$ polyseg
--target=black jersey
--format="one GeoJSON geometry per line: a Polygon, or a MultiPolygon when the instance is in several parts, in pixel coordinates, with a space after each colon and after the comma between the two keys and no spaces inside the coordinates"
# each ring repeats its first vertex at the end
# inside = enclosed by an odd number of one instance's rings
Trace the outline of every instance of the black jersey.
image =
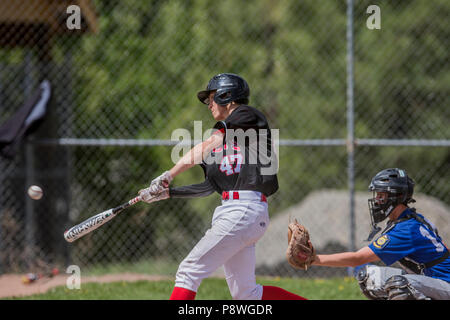
{"type": "Polygon", "coordinates": [[[273,150],[272,135],[266,118],[260,111],[250,106],[244,105],[240,105],[223,121],[217,122],[214,128],[224,133],[224,142],[222,146],[213,150],[210,156],[203,161],[202,166],[204,169],[207,179],[217,192],[233,190],[252,190],[261,192],[267,196],[276,192],[278,188],[278,182],[276,172],[278,167],[275,154],[273,150]]]}
{"type": "Polygon", "coordinates": [[[206,196],[216,191],[220,194],[224,191],[237,190],[249,190],[258,191],[269,197],[278,190],[277,170],[278,166],[277,158],[273,148],[272,135],[266,117],[258,110],[248,105],[240,105],[223,121],[217,122],[214,128],[224,133],[223,145],[213,150],[209,156],[201,164],[206,178],[203,183],[180,187],[170,188],[170,197],[186,198],[206,196]]]}

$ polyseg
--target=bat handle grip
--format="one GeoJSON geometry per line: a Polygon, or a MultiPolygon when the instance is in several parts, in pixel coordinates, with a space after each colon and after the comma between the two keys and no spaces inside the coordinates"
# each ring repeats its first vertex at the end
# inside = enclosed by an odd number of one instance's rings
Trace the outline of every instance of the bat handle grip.
{"type": "Polygon", "coordinates": [[[124,209],[137,203],[141,201],[143,201],[142,200],[141,196],[138,196],[121,205],[117,207],[112,209],[112,211],[114,214],[118,213],[124,209]]]}
{"type": "Polygon", "coordinates": [[[138,196],[134,198],[130,200],[129,200],[128,204],[131,205],[133,205],[141,201],[142,201],[142,197],[140,196],[138,196]]]}

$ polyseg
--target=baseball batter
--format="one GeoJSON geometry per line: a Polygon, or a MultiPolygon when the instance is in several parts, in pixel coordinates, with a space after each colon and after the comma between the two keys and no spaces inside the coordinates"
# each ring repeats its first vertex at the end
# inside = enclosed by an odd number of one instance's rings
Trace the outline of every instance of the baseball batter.
{"type": "Polygon", "coordinates": [[[198,288],[202,281],[223,265],[227,283],[233,299],[273,300],[278,299],[302,300],[304,298],[274,286],[263,286],[256,283],[255,274],[255,244],[264,234],[269,224],[268,197],[278,190],[277,172],[269,169],[277,159],[272,149],[271,133],[266,117],[258,110],[248,105],[250,92],[247,82],[240,76],[229,73],[215,75],[209,82],[205,91],[198,92],[197,96],[201,102],[207,105],[217,123],[214,127],[215,131],[210,138],[195,146],[169,170],[152,181],[149,187],[138,192],[146,202],[151,202],[169,198],[181,197],[188,198],[206,196],[218,191],[222,198],[222,205],[216,208],[213,215],[211,227],[182,262],[176,274],[175,287],[169,299],[187,300],[194,299],[198,288]],[[205,179],[203,183],[181,187],[169,188],[172,179],[197,164],[204,169],[205,179]]]}
{"type": "Polygon", "coordinates": [[[381,171],[372,178],[369,188],[373,193],[373,198],[369,199],[369,209],[373,230],[369,236],[369,242],[381,230],[376,224],[388,218],[389,220],[386,227],[374,241],[356,252],[345,252],[327,255],[315,255],[312,264],[316,265],[340,267],[352,267],[361,266],[357,276],[362,291],[369,299],[378,300],[450,300],[450,264],[449,251],[439,235],[436,227],[413,208],[407,205],[416,201],[412,198],[415,184],[403,169],[391,168],[381,171]],[[381,260],[387,267],[369,264],[381,260]],[[388,267],[395,262],[399,262],[402,268],[388,267]]]}

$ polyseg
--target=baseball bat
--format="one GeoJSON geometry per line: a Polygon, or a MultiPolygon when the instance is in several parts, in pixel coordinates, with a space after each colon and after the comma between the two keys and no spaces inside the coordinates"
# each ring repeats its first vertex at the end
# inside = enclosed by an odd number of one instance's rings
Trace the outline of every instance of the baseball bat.
{"type": "Polygon", "coordinates": [[[113,219],[119,213],[126,208],[135,204],[142,201],[142,197],[138,196],[119,206],[105,211],[95,215],[87,219],[79,224],[72,227],[64,232],[64,237],[67,242],[72,242],[78,239],[100,227],[100,226],[113,219]]]}

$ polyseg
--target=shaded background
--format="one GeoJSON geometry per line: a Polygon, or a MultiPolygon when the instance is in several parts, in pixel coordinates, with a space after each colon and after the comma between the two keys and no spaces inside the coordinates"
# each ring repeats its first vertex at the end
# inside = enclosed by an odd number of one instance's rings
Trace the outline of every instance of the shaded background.
{"type": "MultiPolygon", "coordinates": [[[[221,200],[217,194],[202,199],[188,200],[177,199],[151,204],[137,204],[100,229],[71,244],[64,242],[63,231],[92,215],[125,202],[163,171],[171,168],[172,132],[178,128],[187,128],[193,134],[194,121],[202,121],[203,131],[215,125],[209,111],[196,99],[196,92],[204,88],[211,77],[220,72],[238,73],[248,81],[251,89],[250,104],[266,113],[272,128],[279,129],[280,190],[268,200],[272,221],[267,233],[257,246],[257,275],[322,276],[346,275],[351,269],[314,267],[306,272],[293,270],[285,259],[289,213],[310,228],[319,253],[358,249],[370,231],[367,198],[372,195],[366,190],[372,176],[386,167],[402,167],[416,181],[417,209],[436,223],[447,244],[450,238],[449,182],[450,160],[449,68],[450,4],[445,0],[383,1],[269,1],[146,0],[108,1],[27,1],[5,0],[0,2],[0,123],[6,121],[38,88],[43,79],[50,81],[52,93],[45,119],[37,131],[26,137],[14,159],[0,158],[0,273],[25,272],[56,266],[63,269],[77,263],[83,272],[133,271],[174,275],[178,265],[209,227],[213,211],[221,200]],[[365,11],[374,3],[381,9],[381,29],[369,29],[366,24],[371,14],[365,11]],[[80,7],[80,29],[70,30],[66,24],[72,13],[66,10],[71,4],[80,7]],[[25,191],[33,183],[44,188],[44,197],[37,202],[29,199],[25,191]]],[[[203,181],[203,171],[198,167],[176,178],[172,184],[179,186],[203,181]]]]}

